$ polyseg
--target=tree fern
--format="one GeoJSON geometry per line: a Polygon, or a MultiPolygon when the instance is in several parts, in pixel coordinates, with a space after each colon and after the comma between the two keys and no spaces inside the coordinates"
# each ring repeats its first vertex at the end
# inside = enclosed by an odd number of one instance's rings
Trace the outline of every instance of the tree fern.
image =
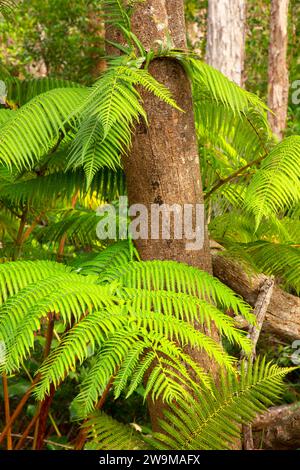
{"type": "MultiPolygon", "coordinates": [[[[14,164],[18,169],[29,168],[40,158],[56,145],[59,139],[60,132],[65,133],[65,127],[66,121],[80,100],[86,96],[86,89],[82,88],[72,88],[68,89],[55,89],[36,97],[13,114],[15,115],[0,129],[0,161],[10,167],[14,164]]],[[[71,118],[70,124],[74,123],[71,118]]]]}
{"type": "Polygon", "coordinates": [[[22,80],[15,77],[3,76],[2,79],[5,83],[7,91],[7,99],[8,103],[12,103],[18,106],[18,107],[22,106],[38,95],[42,94],[54,89],[71,88],[75,87],[78,88],[82,86],[74,82],[67,80],[59,79],[52,77],[33,78],[22,80]]]}
{"type": "Polygon", "coordinates": [[[145,70],[140,70],[141,61],[121,57],[111,61],[108,69],[95,84],[84,102],[79,109],[82,115],[82,122],[73,144],[69,165],[74,166],[82,165],[85,169],[88,185],[90,184],[96,171],[103,166],[115,167],[120,165],[120,156],[127,152],[130,145],[133,126],[141,117],[147,121],[145,112],[141,104],[141,98],[134,85],[141,85],[171,105],[177,107],[170,93],[164,86],[160,84],[145,70]]]}
{"type": "Polygon", "coordinates": [[[281,396],[283,385],[283,378],[294,369],[283,369],[272,363],[267,363],[263,360],[257,360],[254,365],[246,367],[243,363],[240,377],[233,375],[222,376],[220,384],[214,386],[214,393],[209,394],[196,391],[195,396],[191,396],[186,400],[180,402],[176,407],[172,406],[170,411],[165,412],[166,419],[160,423],[163,433],[156,433],[150,443],[159,449],[194,450],[228,450],[240,436],[240,424],[251,423],[257,414],[263,411],[281,396]]]}
{"type": "Polygon", "coordinates": [[[245,199],[245,208],[255,214],[256,218],[256,225],[258,226],[264,216],[274,215],[287,209],[293,205],[299,202],[300,194],[300,184],[299,180],[300,174],[299,170],[300,166],[300,136],[293,136],[284,140],[275,147],[263,162],[257,174],[253,177],[246,194],[245,199]]]}
{"type": "Polygon", "coordinates": [[[93,450],[140,450],[147,449],[148,447],[143,438],[141,431],[136,431],[139,426],[132,424],[127,425],[119,422],[101,411],[95,414],[85,423],[84,428],[87,429],[87,434],[88,442],[86,445],[86,449],[93,450]]]}
{"type": "Polygon", "coordinates": [[[0,265],[0,294],[1,304],[5,302],[9,296],[12,296],[16,294],[22,289],[26,287],[30,284],[46,278],[57,273],[68,273],[73,269],[58,263],[54,263],[46,261],[23,261],[21,262],[11,262],[0,265]]]}
{"type": "MultiPolygon", "coordinates": [[[[146,392],[156,399],[161,396],[167,403],[183,395],[191,368],[204,386],[209,386],[209,381],[205,373],[184,351],[185,345],[202,350],[224,367],[231,370],[233,366],[233,360],[216,341],[194,328],[193,323],[209,327],[213,321],[222,336],[246,350],[250,350],[251,345],[243,332],[236,330],[233,321],[226,317],[213,303],[217,302],[222,310],[229,308],[244,315],[250,322],[255,321],[248,306],[226,287],[207,274],[188,266],[170,262],[129,263],[120,256],[121,265],[115,268],[115,274],[109,282],[97,274],[87,276],[55,263],[38,262],[36,267],[31,263],[21,262],[3,265],[1,273],[4,299],[11,294],[0,310],[0,335],[6,342],[6,358],[5,369],[8,373],[19,368],[34,346],[35,334],[50,314],[63,322],[66,328],[71,325],[60,344],[52,351],[40,369],[41,379],[36,392],[39,399],[44,397],[53,382],[56,387],[76,365],[89,357],[90,353],[99,349],[96,370],[92,369],[83,385],[78,399],[84,413],[90,412],[112,376],[115,376],[115,397],[126,390],[130,395],[142,383],[143,377],[152,361],[155,365],[149,377],[146,392]],[[103,366],[99,374],[99,362],[103,366]],[[136,349],[137,341],[141,347],[136,349]]],[[[102,269],[107,269],[104,261],[102,269]]]]}
{"type": "Polygon", "coordinates": [[[13,205],[21,205],[28,204],[31,206],[45,208],[45,206],[49,208],[56,205],[58,198],[62,201],[70,201],[75,194],[78,194],[79,198],[83,198],[87,195],[95,195],[100,199],[104,201],[111,201],[116,199],[121,195],[126,195],[126,190],[124,176],[122,169],[116,172],[106,168],[102,168],[95,176],[93,181],[88,190],[81,184],[85,177],[81,168],[76,171],[52,171],[44,175],[37,175],[36,173],[26,174],[25,178],[19,177],[12,181],[6,178],[2,180],[0,176],[1,199],[8,199],[13,205]]]}
{"type": "Polygon", "coordinates": [[[240,436],[241,424],[251,423],[257,414],[263,412],[269,406],[279,399],[283,391],[283,378],[294,369],[288,368],[282,369],[271,363],[265,363],[265,360],[258,359],[253,366],[247,367],[243,364],[239,375],[223,374],[217,385],[213,383],[213,390],[210,394],[196,387],[192,394],[186,393],[185,397],[167,410],[164,419],[160,421],[162,433],[156,433],[152,436],[143,434],[141,429],[137,426],[121,423],[101,412],[92,415],[84,425],[88,432],[88,438],[87,449],[102,450],[132,450],[143,449],[174,450],[230,450],[240,436]]]}
{"type": "Polygon", "coordinates": [[[117,279],[123,286],[140,289],[153,290],[163,290],[174,291],[180,293],[184,293],[205,299],[209,299],[211,302],[219,304],[224,308],[232,309],[237,314],[241,314],[250,321],[253,321],[252,315],[247,304],[222,283],[207,273],[187,265],[170,261],[166,261],[162,263],[157,260],[152,262],[132,262],[127,265],[113,268],[108,272],[106,280],[110,282],[117,279]]]}

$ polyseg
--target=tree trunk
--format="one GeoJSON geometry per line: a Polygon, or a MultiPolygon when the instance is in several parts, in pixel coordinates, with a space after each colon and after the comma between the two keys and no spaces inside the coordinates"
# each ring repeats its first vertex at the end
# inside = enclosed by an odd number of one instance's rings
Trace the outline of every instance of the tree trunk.
{"type": "Polygon", "coordinates": [[[231,80],[241,86],[243,85],[243,79],[245,52],[245,32],[246,10],[246,0],[209,0],[208,5],[208,21],[207,48],[206,59],[209,64],[221,72],[231,80]]]}
{"type": "Polygon", "coordinates": [[[287,62],[287,56],[288,34],[287,30],[288,24],[288,16],[289,0],[272,0],[271,5],[270,43],[269,50],[269,77],[268,100],[268,104],[273,113],[269,113],[269,122],[274,133],[281,140],[286,126],[288,105],[289,83],[289,78],[287,62]]]}
{"type": "MultiPolygon", "coordinates": [[[[148,115],[149,127],[144,122],[137,125],[130,156],[123,159],[128,189],[129,204],[143,204],[151,214],[151,205],[179,205],[190,204],[194,206],[203,203],[203,197],[191,91],[190,83],[183,69],[176,61],[168,59],[155,59],[150,66],[150,72],[158,81],[166,85],[171,91],[176,102],[186,112],[181,112],[171,107],[144,90],[141,91],[144,107],[148,115]]],[[[184,16],[184,0],[147,0],[136,6],[132,19],[132,30],[142,42],[146,50],[157,47],[156,40],[166,44],[170,39],[174,48],[186,48],[186,34],[184,16]]],[[[186,249],[187,239],[178,240],[173,237],[169,240],[158,239],[136,240],[136,244],[142,260],[174,260],[187,263],[212,273],[212,263],[207,230],[203,222],[204,244],[202,249],[191,251],[186,249]]],[[[148,405],[154,429],[158,429],[158,420],[162,415],[162,403],[152,403],[148,405]]],[[[210,360],[198,351],[189,351],[193,358],[208,370],[214,371],[215,367],[210,360]]],[[[115,40],[120,38],[107,27],[107,35],[115,40]]]]}
{"type": "Polygon", "coordinates": [[[261,415],[257,416],[253,424],[254,440],[257,448],[261,448],[271,450],[296,450],[300,448],[300,403],[295,403],[290,405],[284,405],[277,407],[270,408],[267,412],[261,415]]]}

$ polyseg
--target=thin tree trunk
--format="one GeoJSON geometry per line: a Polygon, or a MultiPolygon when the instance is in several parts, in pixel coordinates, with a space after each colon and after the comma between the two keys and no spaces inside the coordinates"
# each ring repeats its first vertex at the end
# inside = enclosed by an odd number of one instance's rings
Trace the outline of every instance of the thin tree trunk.
{"type": "MultiPolygon", "coordinates": [[[[186,112],[181,112],[172,108],[146,91],[141,91],[144,107],[148,115],[149,127],[140,122],[136,130],[130,156],[124,159],[124,163],[130,204],[143,204],[151,214],[151,205],[176,204],[182,206],[186,204],[196,205],[203,203],[203,196],[190,83],[183,69],[176,61],[167,59],[157,59],[150,64],[150,72],[158,80],[170,89],[176,102],[186,112]]],[[[186,34],[184,18],[184,0],[147,0],[137,6],[132,18],[132,29],[147,50],[157,47],[157,40],[165,44],[171,39],[173,47],[186,49],[186,34]]],[[[186,247],[187,239],[178,240],[173,238],[169,240],[137,240],[136,244],[142,260],[174,260],[187,263],[212,273],[212,261],[210,253],[207,231],[204,223],[202,228],[205,240],[203,248],[195,251],[188,251],[186,247]]],[[[160,402],[155,403],[149,402],[149,409],[154,429],[158,429],[158,420],[162,415],[163,406],[160,402]]],[[[188,351],[195,360],[210,371],[215,371],[215,365],[199,351],[188,351]]],[[[108,27],[107,36],[115,41],[121,38],[108,27]]]]}
{"type": "Polygon", "coordinates": [[[288,16],[289,0],[272,0],[271,5],[270,43],[269,50],[269,77],[268,102],[269,108],[274,112],[269,114],[269,121],[274,133],[281,140],[286,126],[288,105],[289,83],[289,78],[287,62],[288,30],[288,16]]]}
{"type": "Polygon", "coordinates": [[[217,69],[241,87],[243,83],[243,79],[245,52],[245,32],[246,10],[246,0],[208,0],[208,22],[207,45],[206,59],[209,64],[217,69]]]}

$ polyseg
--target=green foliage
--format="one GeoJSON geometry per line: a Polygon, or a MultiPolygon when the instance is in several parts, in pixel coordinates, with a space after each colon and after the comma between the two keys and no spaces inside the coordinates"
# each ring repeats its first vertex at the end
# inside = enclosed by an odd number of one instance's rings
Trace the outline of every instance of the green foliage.
{"type": "MultiPolygon", "coordinates": [[[[151,445],[158,448],[227,449],[239,435],[239,424],[250,422],[256,413],[272,403],[280,393],[283,376],[290,371],[262,361],[238,371],[236,359],[210,334],[214,327],[228,346],[250,352],[251,345],[246,333],[237,329],[233,316],[242,315],[250,325],[256,323],[250,307],[217,279],[195,268],[170,261],[143,262],[129,240],[107,241],[107,247],[96,238],[97,207],[108,202],[117,206],[119,196],[127,193],[121,161],[129,153],[134,128],[141,119],[148,124],[139,89],[143,88],[181,113],[168,89],[152,77],[148,66],[152,60],[164,57],[180,62],[191,80],[204,189],[211,236],[225,247],[224,256],[230,256],[256,271],[275,276],[284,288],[299,294],[299,136],[289,137],[277,145],[267,122],[267,107],[257,96],[242,89],[191,53],[163,48],[147,52],[130,30],[131,1],[126,9],[119,0],[99,1],[107,23],[120,29],[127,45],[121,47],[121,56],[108,59],[108,67],[91,87],[61,79],[83,76],[77,68],[69,77],[68,69],[76,59],[79,68],[83,62],[77,54],[59,67],[50,53],[47,64],[48,70],[58,70],[57,78],[19,80],[3,71],[2,77],[7,85],[6,108],[0,109],[0,221],[2,260],[20,257],[41,261],[15,261],[0,265],[0,339],[6,342],[6,356],[0,370],[10,375],[20,372],[44,338],[46,329],[54,320],[55,334],[50,353],[36,371],[39,380],[33,396],[42,401],[53,386],[57,391],[66,380],[80,377],[73,406],[78,410],[77,418],[85,418],[93,412],[101,396],[109,389],[114,400],[140,395],[164,402],[169,407],[163,425],[165,435],[155,435],[151,445]],[[199,354],[220,366],[220,388],[196,359],[199,354]],[[40,260],[56,256],[70,265],[40,260]]],[[[101,413],[87,423],[92,449],[145,448],[145,436],[101,413]]],[[[69,8],[54,12],[52,0],[42,9],[39,21],[43,32],[59,17],[55,39],[50,31],[41,41],[39,52],[62,41],[61,25],[66,26],[66,36],[73,41],[70,23],[75,10],[81,19],[74,23],[75,33],[74,47],[80,43],[81,29],[92,26],[87,18],[96,6],[90,1],[91,10],[80,2],[68,2],[69,8]],[[49,23],[42,17],[49,14],[49,23]]],[[[38,6],[35,0],[23,4],[34,12],[38,6]]],[[[30,36],[26,47],[33,50],[30,36]]],[[[67,40],[65,53],[71,47],[67,40]]]]}
{"type": "Polygon", "coordinates": [[[16,7],[16,3],[15,0],[1,0],[0,3],[0,13],[6,18],[10,18],[15,7],[16,7]]]}
{"type": "Polygon", "coordinates": [[[251,321],[255,321],[247,305],[225,286],[208,274],[191,267],[173,262],[124,263],[124,257],[119,257],[123,265],[109,271],[110,281],[95,274],[86,276],[54,263],[37,262],[37,266],[29,262],[13,263],[14,269],[8,264],[3,264],[1,274],[5,302],[0,311],[0,335],[6,342],[6,358],[4,370],[11,372],[19,368],[34,345],[35,335],[50,314],[62,321],[66,329],[63,339],[53,350],[39,370],[41,378],[36,388],[37,397],[42,400],[52,383],[57,387],[73,368],[97,351],[97,361],[87,374],[77,399],[84,416],[92,411],[95,404],[112,377],[115,397],[125,391],[128,397],[139,387],[147,370],[153,364],[144,395],[151,394],[153,399],[161,398],[168,403],[185,395],[187,387],[195,382],[189,373],[190,366],[204,387],[210,387],[209,377],[184,350],[186,345],[203,351],[228,370],[232,370],[234,359],[227,354],[217,342],[200,331],[194,329],[193,324],[206,325],[208,332],[213,322],[221,334],[231,342],[237,344],[246,351],[250,350],[250,344],[244,333],[236,329],[232,320],[221,311],[229,308],[251,321]],[[220,305],[219,309],[214,305],[215,301],[220,305]],[[7,300],[9,294],[13,295],[7,300]]]}
{"type": "Polygon", "coordinates": [[[263,162],[259,170],[254,176],[247,190],[245,197],[245,201],[246,209],[251,211],[255,214],[257,225],[261,222],[263,217],[282,212],[295,205],[300,201],[300,182],[299,180],[300,174],[299,170],[300,166],[300,136],[292,136],[284,140],[274,148],[263,162]]]}
{"type": "Polygon", "coordinates": [[[282,395],[284,377],[294,369],[290,368],[279,368],[276,364],[268,363],[264,360],[257,360],[254,366],[247,366],[242,362],[240,374],[222,374],[217,384],[213,384],[211,394],[195,387],[192,394],[188,394],[165,412],[165,418],[160,421],[161,432],[150,436],[143,434],[141,429],[137,426],[120,423],[103,413],[96,414],[84,425],[88,430],[89,441],[86,448],[97,450],[113,449],[118,450],[130,450],[147,448],[162,450],[228,450],[234,446],[240,437],[241,429],[241,424],[251,423],[257,414],[264,411],[282,395]]]}
{"type": "Polygon", "coordinates": [[[74,117],[70,117],[70,113],[74,110],[78,102],[86,96],[86,90],[82,88],[72,88],[68,89],[57,89],[49,91],[43,95],[39,95],[15,112],[13,117],[8,120],[2,127],[0,133],[0,161],[11,168],[13,163],[19,169],[30,168],[42,157],[57,145],[60,140],[66,133],[66,125],[70,126],[74,125],[74,117]]]}
{"type": "Polygon", "coordinates": [[[126,152],[130,145],[133,126],[140,117],[147,121],[146,115],[141,103],[141,97],[135,87],[139,84],[169,104],[177,107],[172,99],[169,91],[155,80],[147,71],[140,69],[141,61],[132,60],[128,57],[111,60],[109,69],[95,84],[80,109],[82,113],[81,124],[73,143],[69,165],[74,166],[83,166],[86,173],[87,185],[91,184],[94,175],[99,168],[106,166],[114,169],[120,165],[120,155],[126,152]]]}
{"type": "Polygon", "coordinates": [[[141,450],[149,448],[143,439],[140,431],[137,430],[138,426],[134,425],[135,424],[128,425],[118,422],[103,412],[99,412],[94,415],[85,423],[84,427],[87,431],[88,442],[86,445],[86,450],[141,450]]]}
{"type": "Polygon", "coordinates": [[[166,420],[161,423],[163,433],[155,435],[155,443],[158,449],[213,450],[229,450],[240,436],[240,424],[252,422],[258,412],[259,414],[276,401],[282,393],[283,379],[293,369],[287,369],[280,368],[275,364],[257,360],[254,366],[247,366],[243,363],[240,376],[230,375],[221,376],[220,384],[214,386],[212,394],[206,394],[195,389],[195,396],[187,400],[180,402],[179,406],[173,406],[170,411],[166,411],[166,420]]]}
{"type": "Polygon", "coordinates": [[[87,83],[92,81],[91,75],[97,74],[95,63],[103,54],[103,40],[99,31],[98,19],[100,12],[99,0],[49,0],[41,2],[40,0],[21,0],[10,16],[9,21],[0,24],[0,35],[1,41],[0,56],[6,67],[12,75],[20,77],[27,77],[44,75],[87,83]]]}

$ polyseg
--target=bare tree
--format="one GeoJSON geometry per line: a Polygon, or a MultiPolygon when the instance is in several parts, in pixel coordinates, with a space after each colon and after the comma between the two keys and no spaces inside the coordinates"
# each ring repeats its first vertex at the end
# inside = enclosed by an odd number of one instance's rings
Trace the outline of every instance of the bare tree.
{"type": "Polygon", "coordinates": [[[269,113],[269,121],[274,133],[281,140],[286,127],[288,103],[289,78],[287,62],[288,30],[288,16],[289,0],[272,0],[271,5],[270,41],[269,52],[269,76],[268,99],[268,104],[273,113],[269,113]]]}
{"type": "Polygon", "coordinates": [[[208,22],[207,45],[206,59],[208,63],[217,69],[234,82],[241,86],[243,83],[243,77],[245,53],[245,32],[246,10],[246,0],[209,0],[208,5],[208,22]]]}

